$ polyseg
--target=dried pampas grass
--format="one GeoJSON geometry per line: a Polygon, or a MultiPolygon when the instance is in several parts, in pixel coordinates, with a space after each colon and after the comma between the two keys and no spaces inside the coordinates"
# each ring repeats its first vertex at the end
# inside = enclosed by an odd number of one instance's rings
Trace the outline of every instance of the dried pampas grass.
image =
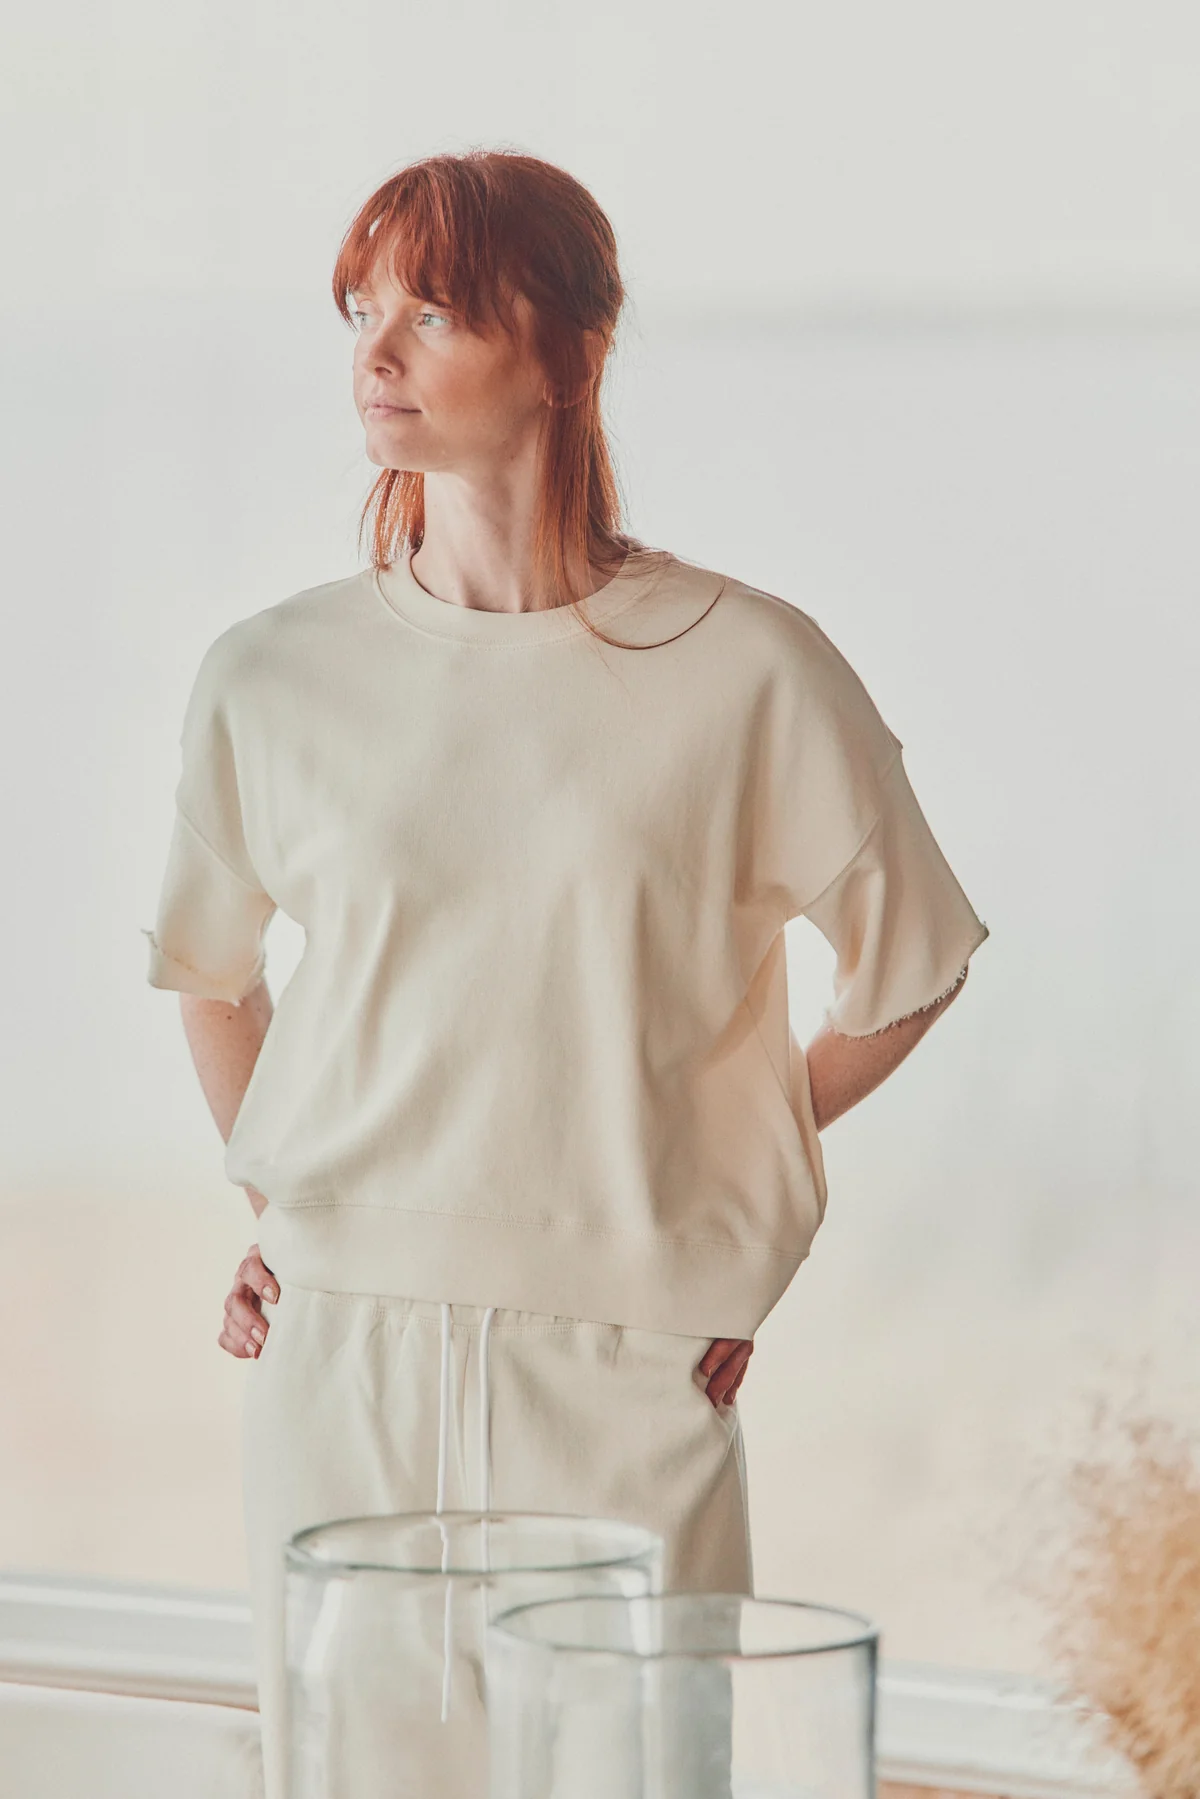
{"type": "Polygon", "coordinates": [[[1141,1402],[1101,1400],[1093,1408],[1090,1451],[1073,1463],[1066,1476],[1071,1525],[1064,1550],[1039,1580],[1050,1619],[1045,1644],[1074,1695],[1096,1714],[1098,1731],[1132,1766],[1148,1799],[1197,1799],[1200,1794],[1200,1478],[1193,1444],[1174,1426],[1148,1413],[1141,1402]]]}

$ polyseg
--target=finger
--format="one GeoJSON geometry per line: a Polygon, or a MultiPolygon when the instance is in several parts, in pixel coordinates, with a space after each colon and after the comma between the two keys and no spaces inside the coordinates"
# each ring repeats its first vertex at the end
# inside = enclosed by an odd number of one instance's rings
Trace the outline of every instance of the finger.
{"type": "Polygon", "coordinates": [[[714,1403],[727,1402],[732,1388],[743,1371],[751,1352],[751,1345],[741,1341],[714,1373],[709,1383],[707,1391],[714,1403]]]}
{"type": "Polygon", "coordinates": [[[248,1289],[234,1289],[227,1298],[225,1307],[226,1327],[234,1332],[252,1338],[261,1346],[265,1341],[269,1325],[261,1311],[257,1295],[248,1289]]]}
{"type": "Polygon", "coordinates": [[[727,1394],[727,1403],[731,1403],[740,1387],[754,1349],[754,1343],[752,1339],[744,1345],[744,1353],[741,1357],[732,1385],[727,1394]]]}
{"type": "Polygon", "coordinates": [[[736,1366],[733,1357],[734,1352],[732,1347],[714,1366],[706,1388],[707,1394],[714,1405],[721,1403],[736,1366]]]}
{"type": "Polygon", "coordinates": [[[258,1355],[259,1345],[227,1320],[217,1338],[218,1345],[236,1357],[252,1359],[258,1355]]]}
{"type": "Polygon", "coordinates": [[[719,1338],[712,1341],[698,1365],[701,1371],[707,1375],[712,1373],[720,1366],[739,1340],[719,1338]]]}
{"type": "Polygon", "coordinates": [[[237,1270],[236,1279],[252,1289],[259,1297],[273,1304],[278,1298],[278,1285],[272,1272],[263,1261],[256,1245],[252,1245],[250,1251],[237,1270]]]}
{"type": "Polygon", "coordinates": [[[723,1363],[720,1372],[730,1381],[742,1371],[748,1361],[753,1347],[747,1343],[739,1343],[723,1363]]]}

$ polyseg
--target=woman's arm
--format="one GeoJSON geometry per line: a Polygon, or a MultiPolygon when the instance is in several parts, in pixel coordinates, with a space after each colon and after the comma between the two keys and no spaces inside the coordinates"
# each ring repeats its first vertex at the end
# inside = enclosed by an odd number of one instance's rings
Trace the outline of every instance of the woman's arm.
{"type": "Polygon", "coordinates": [[[815,1120],[820,1131],[877,1087],[903,1061],[941,1013],[963,989],[966,977],[965,971],[955,986],[930,1006],[867,1037],[846,1036],[823,1025],[805,1051],[815,1120]]]}
{"type": "MultiPolygon", "coordinates": [[[[237,1004],[181,993],[180,997],[183,1025],[201,1087],[223,1140],[228,1141],[273,1014],[273,1004],[265,979],[237,1004]]],[[[257,1218],[268,1202],[254,1187],[244,1188],[257,1218]]]]}
{"type": "MultiPolygon", "coordinates": [[[[228,1141],[273,1014],[273,1004],[264,979],[239,1004],[186,994],[180,996],[184,1029],[202,1089],[223,1140],[228,1141]]],[[[252,1359],[258,1356],[269,1326],[261,1308],[263,1299],[273,1304],[279,1297],[273,1274],[262,1261],[257,1245],[253,1243],[238,1269],[225,1305],[218,1345],[237,1357],[252,1359]]],[[[269,1201],[249,1184],[244,1188],[257,1218],[269,1201]]]]}
{"type": "MultiPolygon", "coordinates": [[[[819,1131],[876,1088],[907,1056],[934,1021],[964,987],[966,972],[952,989],[929,1007],[868,1037],[846,1036],[823,1025],[805,1051],[815,1120],[819,1131]]],[[[714,1405],[733,1403],[755,1345],[753,1340],[715,1339],[697,1366],[710,1378],[706,1392],[714,1405]]]]}

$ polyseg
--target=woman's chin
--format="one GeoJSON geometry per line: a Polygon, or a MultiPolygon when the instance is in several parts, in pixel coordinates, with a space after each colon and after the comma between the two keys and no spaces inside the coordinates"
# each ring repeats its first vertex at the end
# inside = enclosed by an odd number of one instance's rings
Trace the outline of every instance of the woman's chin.
{"type": "Polygon", "coordinates": [[[424,462],[398,447],[392,448],[368,444],[365,452],[367,461],[382,469],[390,469],[398,472],[425,473],[424,462]]]}
{"type": "Polygon", "coordinates": [[[416,456],[413,447],[411,426],[406,418],[389,418],[385,425],[380,421],[368,421],[365,440],[366,456],[369,461],[381,467],[421,472],[421,458],[416,456]]]}

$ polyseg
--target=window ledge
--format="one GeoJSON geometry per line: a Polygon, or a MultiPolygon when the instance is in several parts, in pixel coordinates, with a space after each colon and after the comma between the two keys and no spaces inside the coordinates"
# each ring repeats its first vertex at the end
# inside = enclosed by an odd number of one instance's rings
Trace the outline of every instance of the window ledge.
{"type": "MultiPolygon", "coordinates": [[[[256,1702],[249,1603],[246,1594],[56,1575],[0,1573],[0,1681],[252,1708],[256,1702]]],[[[1000,1672],[976,1672],[882,1658],[879,1671],[878,1776],[883,1783],[1028,1799],[1098,1799],[1101,1795],[1133,1796],[1138,1788],[1125,1761],[1103,1749],[1096,1721],[1046,1683],[1000,1672]]]]}
{"type": "Polygon", "coordinates": [[[54,1575],[0,1573],[0,1680],[148,1697],[198,1701],[251,1708],[257,1707],[249,1604],[246,1594],[54,1575]]]}

